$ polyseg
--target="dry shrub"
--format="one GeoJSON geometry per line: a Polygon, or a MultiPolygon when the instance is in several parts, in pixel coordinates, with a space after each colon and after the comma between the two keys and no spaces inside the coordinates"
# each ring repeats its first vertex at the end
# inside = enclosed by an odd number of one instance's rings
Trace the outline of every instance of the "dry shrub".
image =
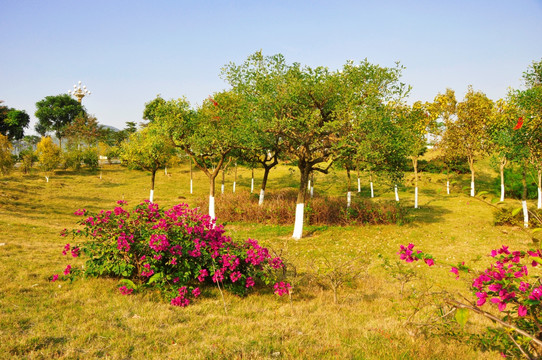
{"type": "MultiPolygon", "coordinates": [[[[394,201],[378,201],[353,198],[350,208],[346,208],[346,199],[342,197],[328,197],[316,196],[307,202],[305,209],[305,219],[309,225],[338,225],[342,226],[360,224],[381,224],[402,223],[405,218],[405,209],[394,201]]],[[[235,193],[226,193],[218,196],[215,203],[217,216],[221,221],[234,222],[244,222],[279,225],[286,224],[293,224],[295,220],[295,212],[297,191],[293,189],[285,189],[266,194],[265,200],[262,206],[258,205],[259,194],[251,194],[247,191],[239,191],[235,193]]],[[[208,209],[208,200],[201,200],[197,205],[202,209],[208,209]]]]}

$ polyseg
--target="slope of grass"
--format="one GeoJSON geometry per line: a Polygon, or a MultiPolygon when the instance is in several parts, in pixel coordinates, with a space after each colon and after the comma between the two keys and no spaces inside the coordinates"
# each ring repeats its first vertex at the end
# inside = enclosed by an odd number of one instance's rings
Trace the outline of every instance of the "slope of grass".
{"type": "MultiPolygon", "coordinates": [[[[105,165],[101,180],[97,173],[59,171],[47,182],[37,173],[24,176],[17,173],[0,179],[0,332],[0,358],[50,359],[55,358],[167,359],[192,358],[228,359],[264,358],[449,359],[498,359],[500,354],[481,351],[464,342],[442,337],[425,336],[415,327],[405,325],[413,310],[407,295],[438,283],[447,291],[467,294],[468,279],[457,280],[445,270],[431,269],[419,264],[413,267],[421,279],[407,283],[403,295],[399,291],[401,284],[382,269],[380,255],[394,261],[400,244],[413,243],[439,260],[455,263],[472,260],[503,244],[519,249],[531,247],[530,240],[520,229],[493,227],[490,207],[461,193],[461,187],[470,182],[467,176],[458,177],[459,184],[451,195],[445,195],[444,176],[423,174],[420,189],[420,210],[409,210],[410,222],[405,225],[365,226],[306,226],[304,238],[298,241],[290,239],[294,225],[271,225],[232,223],[226,226],[229,235],[236,239],[255,238],[284,257],[290,264],[291,278],[294,288],[291,299],[278,297],[269,290],[262,289],[242,299],[226,293],[227,314],[223,309],[221,297],[216,289],[205,289],[202,297],[187,308],[173,308],[150,292],[127,296],[119,295],[115,279],[84,279],[73,282],[49,282],[50,275],[63,269],[67,263],[81,267],[82,260],[62,257],[61,252],[66,240],[58,235],[62,229],[73,227],[78,218],[72,213],[79,208],[94,210],[113,208],[116,200],[124,199],[132,206],[148,197],[150,174],[105,165]],[[330,264],[341,270],[341,264],[350,264],[352,259],[360,276],[349,278],[338,292],[338,304],[333,301],[333,292],[325,276],[330,264]]],[[[183,201],[191,205],[208,195],[208,181],[202,173],[195,172],[194,194],[189,194],[188,168],[182,166],[157,175],[155,201],[165,208],[183,201]]],[[[315,191],[338,196],[346,193],[346,175],[338,170],[327,176],[317,175],[315,191]]],[[[297,170],[286,165],[271,172],[268,190],[294,186],[298,179],[297,170]]],[[[399,195],[405,207],[413,207],[413,190],[409,185],[409,173],[399,195]]],[[[250,170],[239,169],[237,188],[250,189],[250,170]]],[[[376,181],[376,196],[393,200],[393,191],[382,182],[376,181]]],[[[486,324],[482,320],[472,317],[466,327],[476,332],[486,324]]],[[[362,192],[356,196],[369,197],[368,179],[364,175],[362,192]]],[[[231,193],[232,179],[228,173],[225,189],[231,193]]],[[[488,169],[478,188],[483,191],[484,177],[494,176],[488,169]]],[[[483,256],[479,266],[490,262],[483,256]]],[[[343,266],[347,276],[354,274],[343,266]]],[[[263,172],[256,170],[258,180],[263,172]]]]}

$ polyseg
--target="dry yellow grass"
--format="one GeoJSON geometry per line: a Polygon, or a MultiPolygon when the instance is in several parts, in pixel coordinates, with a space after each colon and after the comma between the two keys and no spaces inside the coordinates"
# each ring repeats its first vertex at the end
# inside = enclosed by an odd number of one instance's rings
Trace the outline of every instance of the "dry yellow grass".
{"type": "MultiPolygon", "coordinates": [[[[60,359],[317,359],[498,359],[500,354],[480,351],[466,343],[443,337],[425,337],[405,325],[405,317],[413,310],[399,292],[400,284],[382,269],[378,254],[395,260],[399,244],[413,243],[436,258],[452,263],[472,259],[504,244],[520,249],[530,247],[530,240],[522,231],[491,226],[492,212],[487,205],[458,193],[446,196],[441,177],[424,175],[420,193],[420,210],[410,212],[411,222],[406,225],[347,227],[306,227],[306,238],[296,241],[290,238],[293,226],[267,226],[238,223],[227,225],[228,234],[236,239],[255,238],[285,256],[297,269],[292,300],[278,297],[264,288],[243,299],[226,293],[228,313],[224,313],[221,297],[215,289],[205,289],[202,298],[186,308],[174,308],[149,292],[126,297],[119,295],[115,279],[82,279],[71,283],[47,281],[50,275],[63,269],[67,260],[60,255],[66,240],[57,235],[64,228],[73,227],[76,219],[72,212],[80,207],[95,210],[113,207],[117,199],[125,199],[133,206],[148,196],[149,174],[106,165],[101,180],[98,174],[59,172],[47,183],[38,173],[26,176],[17,173],[0,179],[0,261],[0,358],[60,359]],[[367,263],[362,276],[344,285],[339,291],[339,302],[335,305],[330,287],[320,287],[311,275],[317,263],[321,264],[324,256],[336,263],[349,259],[359,259],[359,264],[367,263]]],[[[193,195],[189,194],[188,168],[167,169],[171,176],[158,173],[154,201],[165,207],[181,202],[194,205],[197,199],[208,195],[207,181],[203,174],[196,173],[193,195]]],[[[438,283],[451,292],[460,291],[468,296],[467,281],[456,281],[446,270],[430,269],[420,264],[414,267],[426,283],[438,283]]],[[[337,172],[328,177],[318,175],[315,190],[337,195],[345,192],[345,174],[337,172]]],[[[297,179],[296,173],[283,166],[271,173],[269,189],[293,185],[297,179]]],[[[237,187],[250,188],[250,171],[240,169],[237,187]]],[[[412,188],[400,194],[405,206],[412,206],[412,188]]],[[[472,316],[467,328],[478,330],[484,323],[472,316]]],[[[376,192],[379,197],[392,198],[394,194],[381,186],[376,192]]],[[[423,289],[424,281],[408,283],[406,289],[423,289]]],[[[231,180],[228,176],[226,191],[231,191],[231,180]]]]}

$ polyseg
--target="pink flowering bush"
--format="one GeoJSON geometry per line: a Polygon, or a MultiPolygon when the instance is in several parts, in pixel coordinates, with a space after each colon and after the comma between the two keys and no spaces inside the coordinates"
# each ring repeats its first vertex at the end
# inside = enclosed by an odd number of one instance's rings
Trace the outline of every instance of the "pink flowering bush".
{"type": "MultiPolygon", "coordinates": [[[[518,251],[512,251],[504,245],[499,249],[492,250],[489,255],[493,259],[493,263],[482,271],[473,271],[462,263],[452,266],[446,265],[457,279],[466,275],[473,278],[470,287],[473,297],[471,302],[463,303],[456,301],[451,301],[459,308],[469,309],[490,319],[509,329],[498,332],[494,329],[489,329],[488,334],[492,339],[492,344],[504,353],[518,355],[529,352],[536,353],[542,356],[542,285],[540,275],[540,264],[542,264],[542,250],[518,251]],[[496,311],[500,316],[493,315],[496,311]],[[515,332],[510,333],[510,329],[515,332]]],[[[401,259],[407,262],[424,261],[430,266],[436,264],[431,256],[420,251],[415,251],[413,243],[406,246],[401,245],[398,253],[401,259]]],[[[487,339],[481,342],[488,344],[487,339]]]]}
{"type": "MultiPolygon", "coordinates": [[[[125,202],[119,201],[118,206],[111,210],[103,210],[96,214],[89,213],[85,210],[77,210],[75,214],[84,217],[79,223],[83,229],[65,230],[60,235],[65,236],[70,235],[79,242],[75,245],[65,244],[62,254],[77,257],[81,255],[88,258],[83,269],[77,269],[68,265],[64,272],[64,279],[68,278],[73,279],[79,276],[102,276],[119,278],[125,285],[119,288],[122,295],[130,295],[135,288],[146,287],[158,288],[174,306],[187,306],[191,299],[197,298],[201,293],[200,287],[215,284],[238,295],[244,295],[256,285],[256,281],[267,284],[272,284],[278,271],[284,267],[282,260],[278,257],[273,257],[267,248],[260,246],[256,240],[250,239],[243,243],[239,243],[224,235],[223,225],[216,225],[207,215],[203,215],[184,204],[177,205],[168,210],[160,209],[158,205],[147,201],[140,204],[130,211],[124,208],[125,202]]],[[[58,280],[59,274],[54,274],[52,281],[58,280]]]]}

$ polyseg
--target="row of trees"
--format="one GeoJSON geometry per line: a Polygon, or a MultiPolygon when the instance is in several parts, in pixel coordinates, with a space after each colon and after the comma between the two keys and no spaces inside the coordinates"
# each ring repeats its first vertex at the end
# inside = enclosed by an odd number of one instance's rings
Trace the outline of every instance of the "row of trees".
{"type": "MultiPolygon", "coordinates": [[[[127,155],[131,143],[135,149],[144,149],[144,143],[153,144],[145,158],[148,169],[159,168],[175,148],[187,154],[209,179],[209,214],[214,218],[215,181],[220,171],[232,158],[251,167],[261,165],[265,170],[259,197],[263,201],[268,173],[281,159],[296,163],[300,173],[293,238],[302,237],[304,207],[310,177],[314,172],[327,173],[332,165],[346,169],[349,180],[353,171],[368,171],[372,183],[373,174],[385,174],[391,187],[402,178],[405,159],[411,158],[414,174],[416,208],[418,188],[417,164],[419,156],[425,151],[429,135],[433,139],[446,163],[461,157],[468,162],[472,174],[471,195],[475,194],[475,160],[491,151],[505,156],[507,161],[523,162],[540,168],[541,129],[540,124],[540,84],[539,63],[534,63],[525,74],[527,89],[523,91],[511,90],[507,98],[494,103],[484,94],[469,88],[463,101],[458,102],[452,89],[437,95],[433,102],[404,104],[410,88],[400,81],[402,67],[398,64],[394,67],[386,68],[363,61],[358,64],[348,61],[338,72],[322,67],[313,68],[296,63],[288,65],[282,55],[264,56],[258,51],[240,65],[231,63],[222,68],[222,76],[232,87],[228,90],[215,93],[197,107],[191,107],[185,98],[166,100],[159,96],[145,105],[144,118],[149,122],[142,131],[133,135],[125,146],[127,155]],[[523,119],[522,125],[518,127],[518,119],[523,119]]],[[[348,181],[348,200],[352,183],[348,181]]]]}

